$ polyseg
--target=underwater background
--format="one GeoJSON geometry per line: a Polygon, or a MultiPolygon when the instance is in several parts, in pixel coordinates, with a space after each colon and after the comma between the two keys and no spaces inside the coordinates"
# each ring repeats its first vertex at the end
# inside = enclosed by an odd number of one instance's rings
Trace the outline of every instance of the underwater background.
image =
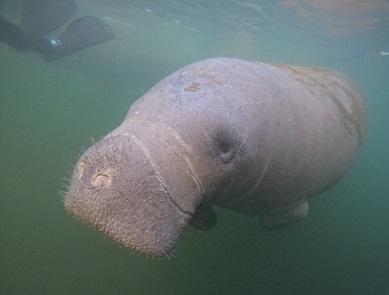
{"type": "MultiPolygon", "coordinates": [[[[253,0],[201,0],[197,1],[181,0],[104,0],[78,1],[76,17],[93,14],[111,26],[116,36],[114,40],[81,51],[53,62],[45,62],[37,53],[16,51],[0,42],[0,294],[160,294],[389,294],[389,55],[389,2],[385,0],[283,0],[275,1],[253,0]],[[218,56],[311,66],[327,66],[348,74],[364,93],[368,109],[368,133],[361,153],[351,172],[335,187],[311,199],[308,217],[301,223],[282,230],[269,232],[259,227],[256,218],[217,208],[218,224],[212,230],[204,232],[191,230],[182,236],[174,256],[167,260],[154,260],[121,248],[100,234],[66,214],[59,191],[63,189],[82,150],[119,125],[133,102],[160,80],[178,68],[200,59],[218,56]]],[[[2,0],[0,4],[0,14],[16,23],[20,20],[21,1],[2,0]]]]}

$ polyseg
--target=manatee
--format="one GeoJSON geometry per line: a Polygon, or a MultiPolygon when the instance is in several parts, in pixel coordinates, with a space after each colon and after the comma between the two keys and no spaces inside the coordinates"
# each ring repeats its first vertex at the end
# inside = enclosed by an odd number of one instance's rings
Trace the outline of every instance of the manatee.
{"type": "Polygon", "coordinates": [[[351,168],[361,147],[366,127],[366,113],[363,98],[359,90],[344,74],[328,69],[263,63],[227,58],[210,58],[185,66],[165,78],[148,91],[131,106],[122,124],[85,151],[76,164],[64,202],[66,210],[77,218],[92,226],[126,248],[157,258],[169,257],[181,234],[191,228],[207,230],[216,225],[216,214],[212,207],[217,206],[257,217],[260,225],[267,229],[279,229],[293,224],[305,218],[308,212],[308,198],[324,191],[338,183],[351,168]]]}

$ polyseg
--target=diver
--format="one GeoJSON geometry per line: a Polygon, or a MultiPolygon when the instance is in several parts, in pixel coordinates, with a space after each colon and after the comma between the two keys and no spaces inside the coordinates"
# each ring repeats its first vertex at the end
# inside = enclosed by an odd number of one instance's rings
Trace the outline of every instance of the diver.
{"type": "Polygon", "coordinates": [[[18,51],[34,51],[39,53],[48,61],[52,61],[80,50],[107,41],[112,40],[115,36],[110,27],[95,16],[87,16],[75,19],[58,38],[48,38],[47,36],[68,21],[74,14],[77,8],[73,0],[24,0],[23,5],[22,18],[20,24],[16,25],[0,15],[0,41],[7,44],[18,51]]]}

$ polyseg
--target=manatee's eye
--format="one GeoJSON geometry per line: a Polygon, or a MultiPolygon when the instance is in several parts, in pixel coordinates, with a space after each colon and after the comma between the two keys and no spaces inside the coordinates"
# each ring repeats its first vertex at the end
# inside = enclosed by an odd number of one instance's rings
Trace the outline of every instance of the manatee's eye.
{"type": "Polygon", "coordinates": [[[221,146],[220,144],[220,149],[222,153],[227,153],[229,151],[229,147],[227,145],[223,144],[221,146]]]}
{"type": "Polygon", "coordinates": [[[245,139],[240,136],[234,129],[225,126],[221,126],[215,130],[211,137],[212,138],[210,142],[213,150],[213,154],[217,157],[220,162],[225,164],[229,164],[235,161],[235,160],[241,152],[245,142],[245,139]]]}
{"type": "Polygon", "coordinates": [[[232,145],[226,142],[222,142],[224,143],[219,143],[219,157],[220,161],[226,164],[232,163],[235,159],[238,153],[238,150],[232,145]]]}

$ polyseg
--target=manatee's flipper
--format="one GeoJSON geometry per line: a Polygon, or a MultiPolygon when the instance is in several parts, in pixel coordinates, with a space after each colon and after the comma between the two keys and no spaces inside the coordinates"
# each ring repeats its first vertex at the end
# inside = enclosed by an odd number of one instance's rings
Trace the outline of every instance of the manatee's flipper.
{"type": "Polygon", "coordinates": [[[42,52],[43,56],[49,60],[54,60],[66,55],[70,54],[85,48],[107,41],[112,40],[115,36],[111,28],[105,23],[96,17],[92,16],[87,16],[74,20],[59,38],[50,39],[51,46],[46,52],[42,52]]]}
{"type": "Polygon", "coordinates": [[[190,226],[196,229],[201,230],[208,230],[212,228],[216,225],[217,221],[217,217],[216,213],[211,206],[207,206],[200,204],[197,208],[194,215],[193,216],[190,221],[190,226]]]}
{"type": "Polygon", "coordinates": [[[19,26],[22,30],[36,37],[44,37],[58,28],[70,19],[76,11],[77,7],[73,0],[25,0],[23,6],[23,12],[21,22],[19,26]]]}
{"type": "Polygon", "coordinates": [[[304,200],[300,202],[295,203],[287,207],[276,210],[264,215],[259,221],[259,224],[263,227],[270,230],[279,229],[283,228],[296,223],[300,221],[306,217],[308,213],[309,206],[307,201],[304,200]]]}

